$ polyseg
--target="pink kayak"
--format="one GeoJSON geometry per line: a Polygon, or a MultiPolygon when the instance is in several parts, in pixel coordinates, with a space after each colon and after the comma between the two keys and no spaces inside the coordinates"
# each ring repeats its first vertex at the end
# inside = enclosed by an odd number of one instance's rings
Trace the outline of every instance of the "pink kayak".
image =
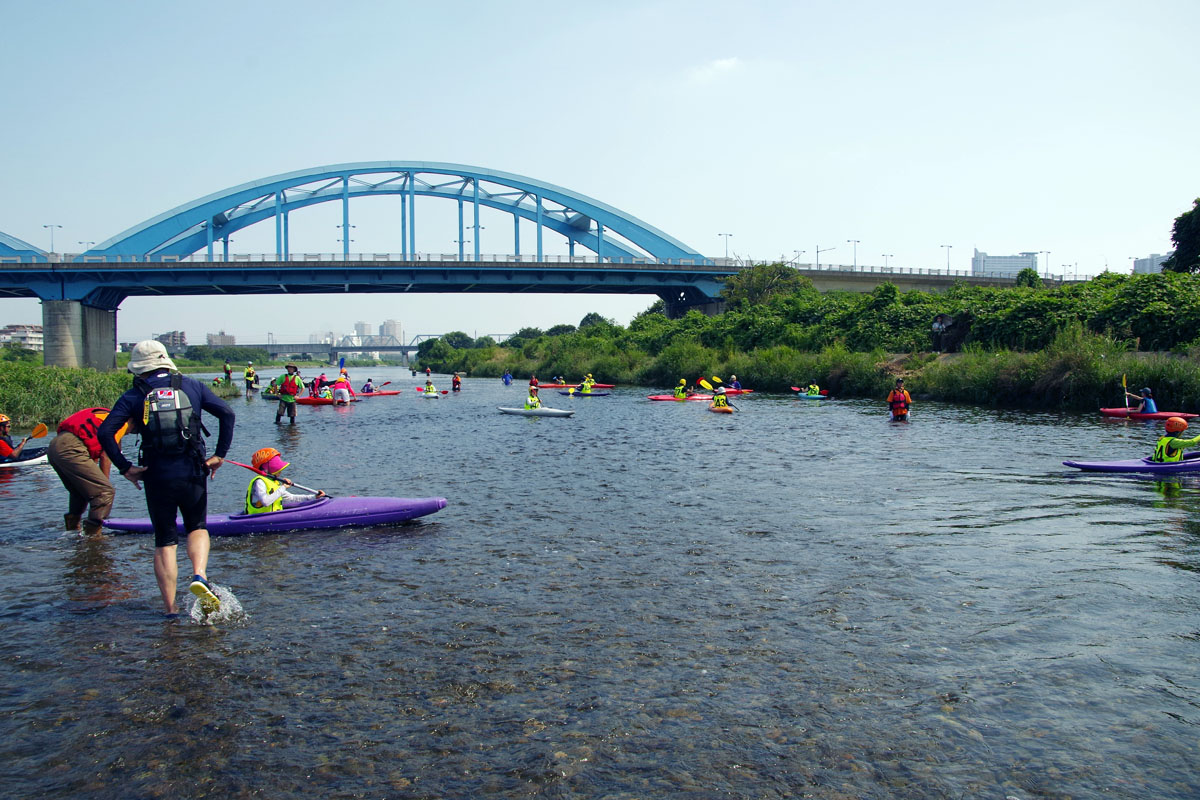
{"type": "Polygon", "coordinates": [[[1150,413],[1139,413],[1130,408],[1101,408],[1100,411],[1102,415],[1110,417],[1118,417],[1139,420],[1157,420],[1166,419],[1172,417],[1179,417],[1185,419],[1190,419],[1195,418],[1200,415],[1190,413],[1161,411],[1150,413]]]}
{"type": "MultiPolygon", "coordinates": [[[[675,401],[684,402],[679,398],[677,398],[673,395],[649,395],[648,398],[653,401],[675,401]]],[[[713,396],[706,394],[692,394],[685,399],[688,401],[711,401],[713,396]]]]}

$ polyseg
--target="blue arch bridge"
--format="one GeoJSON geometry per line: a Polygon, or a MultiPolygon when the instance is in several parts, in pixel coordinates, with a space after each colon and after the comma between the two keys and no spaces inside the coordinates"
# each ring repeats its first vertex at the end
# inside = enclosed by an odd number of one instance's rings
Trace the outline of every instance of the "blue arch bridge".
{"type": "MultiPolygon", "coordinates": [[[[454,292],[639,294],[658,295],[673,316],[694,308],[710,312],[718,308],[721,281],[740,267],[728,259],[710,259],[653,226],[600,201],[552,184],[510,173],[451,163],[384,161],[318,167],[270,177],[226,189],[162,213],[78,254],[49,253],[0,232],[0,297],[36,297],[42,301],[46,364],[110,369],[115,366],[116,313],[122,301],[131,296],[454,292]],[[350,200],[373,196],[399,197],[399,252],[352,254],[350,200]],[[290,246],[290,214],[321,203],[340,203],[343,250],[340,254],[292,254],[290,246]],[[427,197],[457,205],[458,253],[431,254],[417,250],[417,219],[427,197]],[[511,254],[489,255],[480,253],[481,209],[509,213],[513,221],[511,254]],[[230,236],[260,222],[274,226],[275,253],[266,255],[229,255],[230,236]],[[565,240],[567,255],[547,255],[544,244],[547,233],[565,240]]],[[[868,288],[905,271],[893,270],[887,275],[844,275],[848,285],[826,288],[868,288]]],[[[926,283],[952,282],[954,276],[921,270],[926,283]]]]}

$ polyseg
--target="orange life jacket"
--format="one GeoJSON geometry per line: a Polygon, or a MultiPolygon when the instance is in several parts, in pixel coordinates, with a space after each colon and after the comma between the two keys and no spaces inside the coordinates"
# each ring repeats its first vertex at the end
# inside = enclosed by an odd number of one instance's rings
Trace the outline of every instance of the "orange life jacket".
{"type": "Polygon", "coordinates": [[[894,414],[906,414],[909,406],[908,396],[906,392],[893,389],[889,395],[888,402],[894,414]]]}

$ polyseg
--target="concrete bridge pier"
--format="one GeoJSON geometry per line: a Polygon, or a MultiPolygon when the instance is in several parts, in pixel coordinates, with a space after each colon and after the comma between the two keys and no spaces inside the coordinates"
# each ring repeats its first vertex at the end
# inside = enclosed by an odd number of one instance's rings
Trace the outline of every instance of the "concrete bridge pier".
{"type": "Polygon", "coordinates": [[[116,310],[99,308],[72,300],[42,300],[44,351],[44,363],[48,366],[71,367],[88,367],[104,371],[116,369],[116,310]]]}

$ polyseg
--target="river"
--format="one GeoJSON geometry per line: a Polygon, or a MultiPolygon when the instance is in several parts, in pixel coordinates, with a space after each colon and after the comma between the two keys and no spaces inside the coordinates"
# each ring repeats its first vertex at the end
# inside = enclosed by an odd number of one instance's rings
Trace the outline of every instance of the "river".
{"type": "MultiPolygon", "coordinates": [[[[619,388],[608,397],[566,398],[546,389],[548,405],[578,409],[570,420],[500,415],[497,405],[521,405],[525,387],[469,377],[461,394],[421,401],[407,369],[352,370],[404,392],[339,408],[301,408],[298,426],[273,425],[273,403],[238,398],[233,459],[270,445],[284,452],[292,479],[334,494],[445,496],[446,509],[405,526],[215,539],[208,575],[235,595],[242,611],[215,625],[161,618],[149,537],[118,535],[89,540],[59,530],[66,494],[48,466],[0,475],[3,606],[0,610],[0,779],[9,797],[548,798],[1196,798],[1200,783],[1200,481],[1077,473],[1060,465],[1063,458],[1124,458],[1151,452],[1155,427],[1085,415],[1012,412],[917,402],[910,425],[887,424],[880,401],[799,401],[787,396],[741,396],[734,415],[708,414],[705,403],[650,403],[647,389],[619,388]]],[[[232,512],[241,505],[250,473],[227,464],[211,485],[210,512],[232,512]]],[[[115,516],[145,516],[141,493],[119,478],[115,516]]]]}

